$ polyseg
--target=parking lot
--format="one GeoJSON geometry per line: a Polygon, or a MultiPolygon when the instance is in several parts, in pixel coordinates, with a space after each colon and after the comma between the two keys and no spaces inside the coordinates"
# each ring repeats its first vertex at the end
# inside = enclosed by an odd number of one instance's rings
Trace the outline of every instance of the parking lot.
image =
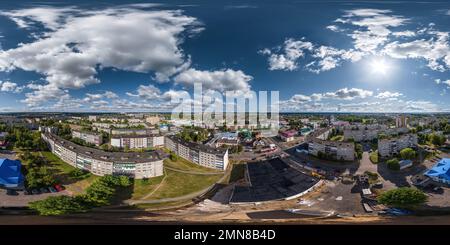
{"type": "Polygon", "coordinates": [[[23,191],[17,191],[17,195],[8,195],[6,190],[4,189],[0,189],[0,208],[3,207],[22,207],[27,206],[28,203],[31,202],[44,199],[48,197],[48,196],[69,195],[69,193],[65,190],[60,192],[54,193],[46,193],[35,195],[25,195],[23,191]]]}

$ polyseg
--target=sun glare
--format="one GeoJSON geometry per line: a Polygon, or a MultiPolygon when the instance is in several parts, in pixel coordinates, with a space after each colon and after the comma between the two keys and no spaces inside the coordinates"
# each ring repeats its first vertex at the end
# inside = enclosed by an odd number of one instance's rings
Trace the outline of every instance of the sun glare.
{"type": "Polygon", "coordinates": [[[389,65],[383,60],[382,59],[380,60],[373,60],[370,65],[371,69],[372,72],[375,73],[385,75],[387,74],[389,69],[389,65]]]}

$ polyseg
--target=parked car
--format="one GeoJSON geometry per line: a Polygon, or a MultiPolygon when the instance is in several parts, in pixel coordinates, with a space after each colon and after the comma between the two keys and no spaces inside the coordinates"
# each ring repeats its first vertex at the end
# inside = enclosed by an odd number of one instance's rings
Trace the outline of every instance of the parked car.
{"type": "Polygon", "coordinates": [[[48,188],[51,193],[55,193],[58,192],[54,187],[50,187],[48,188]]]}
{"type": "Polygon", "coordinates": [[[39,189],[41,193],[49,193],[49,192],[48,188],[43,187],[39,189]]]}
{"type": "Polygon", "coordinates": [[[58,184],[57,184],[53,186],[55,187],[54,188],[59,192],[64,190],[64,187],[62,185],[58,184]]]}
{"type": "Polygon", "coordinates": [[[7,195],[14,196],[18,195],[17,191],[11,189],[7,189],[7,195]]]}
{"type": "Polygon", "coordinates": [[[31,191],[33,195],[36,195],[41,193],[39,189],[32,189],[32,191],[31,191]]]}

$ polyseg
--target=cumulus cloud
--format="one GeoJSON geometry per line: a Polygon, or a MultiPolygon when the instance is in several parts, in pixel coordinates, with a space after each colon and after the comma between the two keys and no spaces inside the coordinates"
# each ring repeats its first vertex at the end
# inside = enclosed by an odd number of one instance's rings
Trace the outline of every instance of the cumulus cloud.
{"type": "Polygon", "coordinates": [[[394,98],[402,96],[402,93],[396,92],[384,91],[386,92],[382,92],[378,93],[375,97],[377,98],[384,99],[394,98]]]}
{"type": "Polygon", "coordinates": [[[450,47],[448,41],[449,37],[449,33],[443,32],[430,32],[435,35],[428,40],[422,39],[402,43],[397,41],[387,44],[384,48],[382,52],[394,58],[403,59],[409,58],[416,59],[418,58],[426,60],[428,63],[428,67],[434,70],[440,71],[444,71],[450,68],[450,47]]]}
{"type": "Polygon", "coordinates": [[[209,89],[221,91],[232,91],[236,90],[241,91],[248,91],[250,88],[249,81],[253,79],[253,77],[244,73],[243,71],[239,70],[226,69],[222,70],[214,71],[203,71],[192,68],[184,71],[174,77],[174,81],[179,84],[192,86],[196,83],[201,83],[204,89],[209,89]]]}
{"type": "Polygon", "coordinates": [[[352,100],[356,98],[364,98],[369,97],[373,95],[373,92],[367,90],[356,88],[347,89],[349,88],[343,88],[333,92],[328,92],[323,95],[323,97],[328,98],[333,98],[347,100],[352,100]]]}
{"type": "Polygon", "coordinates": [[[109,67],[127,71],[142,72],[154,72],[156,78],[162,81],[186,68],[186,63],[190,62],[179,45],[183,40],[183,35],[199,31],[200,23],[193,17],[184,15],[181,11],[161,10],[156,11],[139,9],[127,6],[122,8],[112,8],[100,11],[83,11],[79,13],[73,9],[43,8],[34,8],[14,11],[3,13],[24,28],[35,22],[40,22],[50,30],[35,40],[28,43],[21,44],[16,48],[0,51],[0,71],[9,71],[17,69],[36,72],[43,75],[47,81],[46,85],[37,87],[37,89],[52,88],[46,91],[36,91],[27,94],[27,102],[39,103],[49,99],[56,98],[64,89],[76,89],[100,82],[96,76],[99,69],[109,67]],[[53,91],[54,95],[50,97],[49,91],[53,91]]]}
{"type": "Polygon", "coordinates": [[[409,100],[405,101],[397,98],[403,95],[401,93],[385,91],[373,96],[373,92],[365,90],[353,88],[351,89],[344,88],[333,92],[317,93],[309,95],[296,94],[289,99],[280,101],[280,110],[286,112],[370,112],[436,112],[446,110],[429,101],[419,100],[409,100]],[[333,101],[337,99],[340,100],[339,102],[333,101]]]}
{"type": "Polygon", "coordinates": [[[297,60],[305,55],[305,50],[311,51],[313,48],[313,44],[310,42],[306,42],[302,40],[296,40],[291,38],[284,41],[282,46],[277,47],[272,50],[267,48],[259,51],[259,53],[268,56],[269,68],[271,70],[283,70],[292,71],[298,68],[297,60]]]}
{"type": "Polygon", "coordinates": [[[23,90],[24,87],[23,86],[19,86],[15,83],[9,81],[5,81],[5,82],[0,81],[0,91],[4,92],[8,92],[19,93],[23,90]]]}

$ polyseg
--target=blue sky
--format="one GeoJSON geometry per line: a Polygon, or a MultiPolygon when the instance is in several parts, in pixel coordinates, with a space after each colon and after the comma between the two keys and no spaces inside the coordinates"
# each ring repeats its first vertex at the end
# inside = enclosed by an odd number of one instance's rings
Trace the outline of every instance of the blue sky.
{"type": "Polygon", "coordinates": [[[268,1],[168,1],[151,3],[116,1],[92,5],[87,1],[42,2],[32,1],[11,2],[0,2],[0,111],[169,111],[173,106],[170,99],[182,97],[191,92],[194,83],[202,82],[204,90],[270,91],[277,90],[280,94],[280,107],[281,111],[308,112],[425,112],[450,111],[450,4],[443,1],[413,2],[391,1],[281,1],[276,4],[268,1]]]}

